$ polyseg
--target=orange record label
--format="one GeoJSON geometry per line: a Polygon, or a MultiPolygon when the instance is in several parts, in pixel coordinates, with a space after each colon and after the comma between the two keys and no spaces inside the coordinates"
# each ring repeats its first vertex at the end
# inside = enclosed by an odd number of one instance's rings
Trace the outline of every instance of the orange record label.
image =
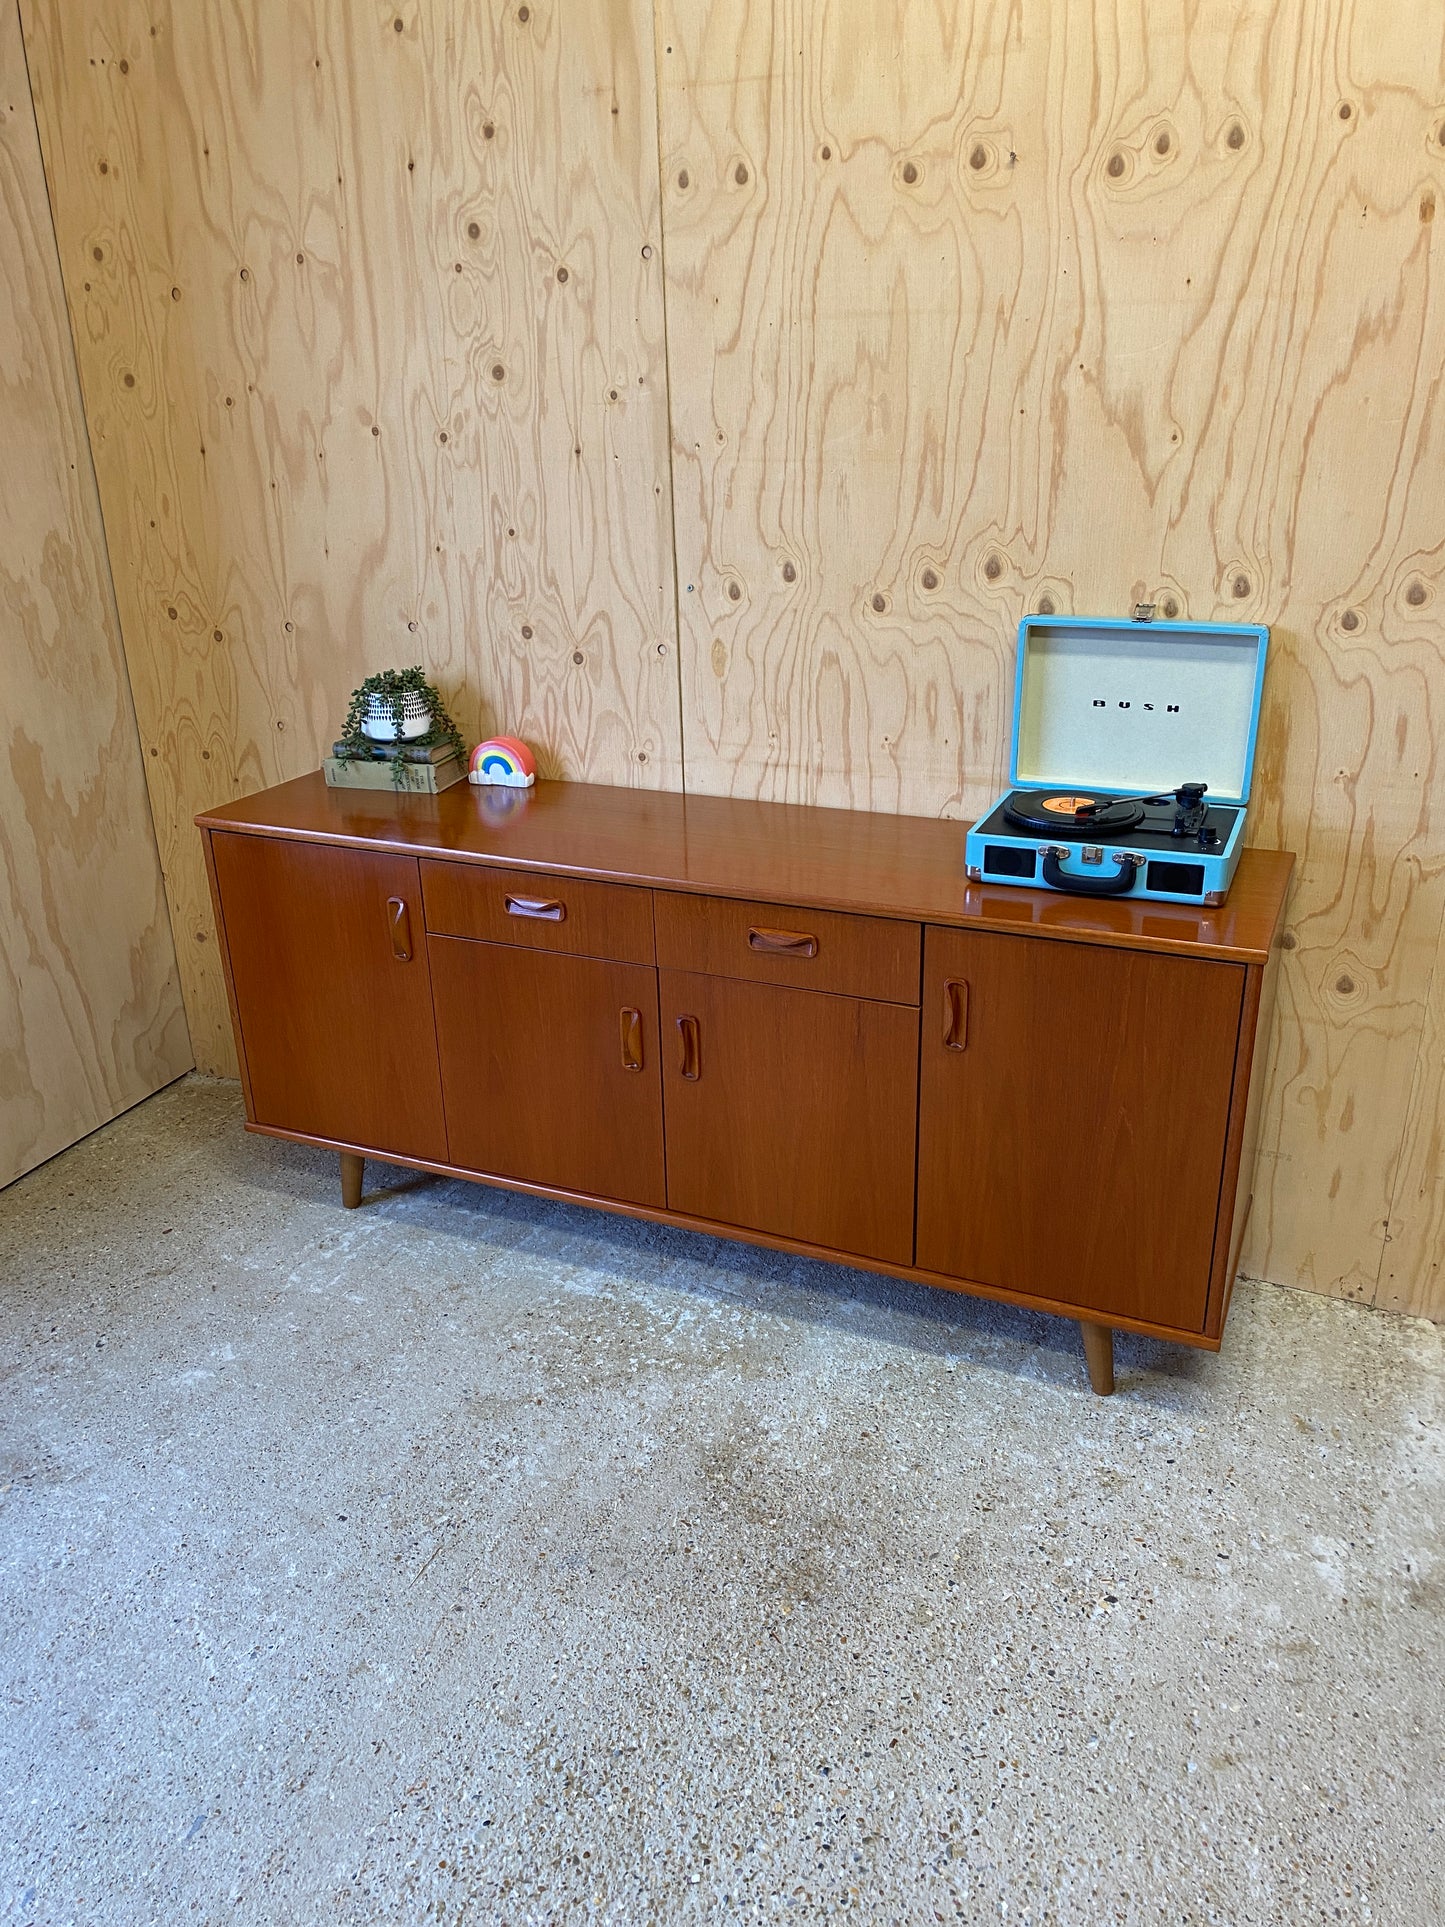
{"type": "Polygon", "coordinates": [[[1040,807],[1052,813],[1074,815],[1080,810],[1092,807],[1096,801],[1094,797],[1086,795],[1060,795],[1044,798],[1040,807]]]}

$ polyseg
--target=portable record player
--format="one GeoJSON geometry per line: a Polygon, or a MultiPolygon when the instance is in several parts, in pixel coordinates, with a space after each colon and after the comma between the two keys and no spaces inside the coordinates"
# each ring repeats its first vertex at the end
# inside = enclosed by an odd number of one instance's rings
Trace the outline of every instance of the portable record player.
{"type": "Polygon", "coordinates": [[[1119,895],[1207,904],[1223,902],[1242,851],[1268,639],[1265,626],[1158,622],[1143,608],[1134,620],[1030,616],[1020,624],[1009,792],[968,832],[965,859],[969,878],[1094,896],[1119,895]]]}

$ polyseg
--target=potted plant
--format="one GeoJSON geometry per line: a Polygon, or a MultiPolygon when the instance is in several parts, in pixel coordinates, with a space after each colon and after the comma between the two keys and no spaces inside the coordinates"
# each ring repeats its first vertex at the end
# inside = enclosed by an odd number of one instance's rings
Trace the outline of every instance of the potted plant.
{"type": "Polygon", "coordinates": [[[403,670],[387,669],[365,679],[352,694],[346,719],[334,753],[339,761],[382,760],[390,762],[393,785],[399,789],[409,787],[408,770],[416,754],[446,746],[463,760],[466,754],[464,742],[436,687],[426,679],[419,664],[403,670]]]}

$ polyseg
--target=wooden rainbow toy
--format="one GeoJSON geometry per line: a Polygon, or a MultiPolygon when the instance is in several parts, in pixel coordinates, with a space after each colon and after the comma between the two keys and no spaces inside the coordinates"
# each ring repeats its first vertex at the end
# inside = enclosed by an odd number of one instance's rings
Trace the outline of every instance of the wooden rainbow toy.
{"type": "Polygon", "coordinates": [[[510,737],[494,737],[481,742],[472,753],[469,764],[468,779],[471,784],[482,786],[496,785],[511,788],[530,788],[536,781],[536,763],[533,754],[522,741],[510,737]]]}

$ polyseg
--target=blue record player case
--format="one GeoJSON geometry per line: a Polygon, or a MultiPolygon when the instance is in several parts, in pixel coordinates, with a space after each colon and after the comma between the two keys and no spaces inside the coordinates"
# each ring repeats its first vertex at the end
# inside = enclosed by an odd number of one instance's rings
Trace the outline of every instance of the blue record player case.
{"type": "Polygon", "coordinates": [[[1020,622],[1009,791],[968,833],[965,858],[969,878],[1088,895],[1119,895],[1208,904],[1224,900],[1243,847],[1268,642],[1264,626],[1031,616],[1020,622]]]}

